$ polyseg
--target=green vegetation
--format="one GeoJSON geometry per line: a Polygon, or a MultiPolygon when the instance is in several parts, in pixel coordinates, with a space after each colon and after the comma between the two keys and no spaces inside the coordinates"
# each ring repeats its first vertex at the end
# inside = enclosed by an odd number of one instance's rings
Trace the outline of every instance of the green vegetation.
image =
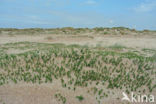
{"type": "Polygon", "coordinates": [[[47,34],[65,34],[70,35],[70,34],[74,35],[86,33],[101,34],[105,34],[114,35],[118,34],[119,35],[126,35],[130,33],[130,32],[135,34],[136,33],[141,33],[139,34],[148,33],[152,33],[156,31],[145,30],[141,31],[136,31],[138,30],[123,27],[119,27],[107,28],[102,27],[90,28],[77,28],[69,27],[65,27],[63,28],[52,28],[48,29],[38,28],[30,28],[24,29],[8,28],[0,28],[0,34],[14,35],[18,35],[22,34],[23,36],[23,34],[30,35],[47,34]]]}
{"type": "Polygon", "coordinates": [[[84,98],[81,94],[80,96],[76,96],[76,98],[80,101],[84,100],[84,98]]]}
{"type": "Polygon", "coordinates": [[[113,44],[115,45],[108,47],[111,48],[116,49],[120,49],[127,48],[125,46],[118,44],[113,44]]]}
{"type": "Polygon", "coordinates": [[[66,104],[66,98],[59,93],[57,93],[56,92],[55,97],[57,100],[62,102],[62,104],[66,104]]]}
{"type": "MultiPolygon", "coordinates": [[[[115,49],[117,48],[125,48],[120,46],[116,46],[114,51],[114,48],[93,47],[89,47],[76,45],[71,45],[67,46],[63,44],[46,44],[40,43],[22,42],[17,43],[12,43],[1,45],[0,46],[0,85],[11,83],[11,82],[16,83],[22,82],[33,83],[53,83],[54,80],[59,80],[62,85],[62,88],[66,88],[70,90],[76,91],[77,87],[83,88],[88,87],[90,93],[94,94],[99,102],[100,100],[109,96],[110,93],[105,90],[107,89],[111,90],[116,89],[124,91],[128,93],[132,91],[138,92],[148,93],[152,92],[156,88],[155,79],[156,74],[155,65],[155,56],[147,56],[127,51],[121,51],[115,49]],[[16,54],[17,53],[10,54],[6,52],[10,49],[14,49],[23,50],[31,49],[25,52],[16,54]],[[100,89],[99,86],[104,86],[100,89]],[[146,90],[143,89],[146,88],[146,90]]],[[[64,103],[66,103],[66,99],[62,95],[56,94],[57,98],[64,103]]],[[[77,97],[80,101],[84,99],[81,95],[77,97]]]]}

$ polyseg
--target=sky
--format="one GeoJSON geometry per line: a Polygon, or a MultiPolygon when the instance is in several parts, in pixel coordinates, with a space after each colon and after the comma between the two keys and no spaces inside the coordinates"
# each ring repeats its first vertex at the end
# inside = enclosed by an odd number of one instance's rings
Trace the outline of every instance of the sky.
{"type": "Polygon", "coordinates": [[[156,30],[156,0],[0,0],[0,28],[47,28],[68,27],[73,27],[77,28],[81,27],[83,28],[88,27],[86,28],[103,27],[125,27],[134,28],[139,30],[148,29],[152,30],[156,30]]]}

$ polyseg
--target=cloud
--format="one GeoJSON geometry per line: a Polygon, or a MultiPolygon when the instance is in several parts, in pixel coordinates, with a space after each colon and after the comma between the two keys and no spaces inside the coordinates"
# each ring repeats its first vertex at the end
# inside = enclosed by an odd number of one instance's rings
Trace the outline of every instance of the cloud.
{"type": "Polygon", "coordinates": [[[97,3],[96,1],[92,0],[87,0],[85,3],[89,5],[93,5],[97,3]]]}
{"type": "Polygon", "coordinates": [[[156,10],[156,1],[154,0],[145,0],[147,1],[142,3],[133,9],[135,10],[133,11],[140,12],[149,12],[154,10],[155,8],[156,10]]]}
{"type": "Polygon", "coordinates": [[[109,20],[109,23],[112,24],[115,22],[113,20],[109,20]]]}

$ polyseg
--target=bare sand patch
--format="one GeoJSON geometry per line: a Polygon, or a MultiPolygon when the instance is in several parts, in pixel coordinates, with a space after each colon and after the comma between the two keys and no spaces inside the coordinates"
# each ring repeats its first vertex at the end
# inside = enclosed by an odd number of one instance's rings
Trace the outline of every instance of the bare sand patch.
{"type": "MultiPolygon", "coordinates": [[[[79,88],[75,91],[68,90],[64,88],[61,88],[61,85],[57,82],[53,83],[55,84],[40,84],[42,85],[34,84],[19,84],[5,85],[0,87],[0,96],[1,100],[7,104],[62,104],[62,102],[57,100],[55,97],[55,94],[60,92],[62,95],[66,97],[67,101],[66,103],[69,104],[98,104],[98,102],[96,100],[95,96],[91,95],[93,94],[88,94],[86,88],[79,88]],[[76,96],[80,96],[78,95],[82,95],[85,97],[83,101],[78,101],[80,100],[76,99],[76,96]]],[[[120,104],[120,101],[115,98],[114,98],[109,97],[109,98],[105,99],[104,98],[101,104],[120,104]]]]}
{"type": "Polygon", "coordinates": [[[105,35],[83,35],[83,34],[79,36],[75,35],[61,35],[61,34],[59,35],[25,35],[15,35],[12,37],[11,37],[7,35],[1,35],[0,38],[0,44],[2,44],[14,42],[19,42],[26,41],[33,42],[50,43],[55,43],[72,44],[77,44],[82,45],[95,46],[99,44],[102,46],[110,46],[116,44],[120,44],[126,47],[137,48],[145,48],[156,49],[156,36],[154,35],[149,35],[151,36],[145,35],[139,36],[129,35],[123,36],[105,35]]]}

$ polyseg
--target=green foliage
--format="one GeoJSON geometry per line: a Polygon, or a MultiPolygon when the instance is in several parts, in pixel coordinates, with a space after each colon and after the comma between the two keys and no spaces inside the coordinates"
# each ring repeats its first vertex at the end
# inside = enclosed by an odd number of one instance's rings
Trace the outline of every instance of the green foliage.
{"type": "Polygon", "coordinates": [[[109,48],[117,49],[121,49],[126,48],[125,46],[118,44],[114,44],[113,46],[109,46],[109,48]]]}
{"type": "MultiPolygon", "coordinates": [[[[93,87],[90,92],[97,96],[98,101],[104,97],[108,97],[110,95],[102,90],[104,89],[99,89],[99,85],[105,87],[108,89],[120,89],[120,90],[124,89],[126,92],[135,91],[143,87],[147,87],[149,89],[142,91],[144,92],[148,91],[152,92],[155,87],[153,78],[155,78],[156,72],[154,69],[155,61],[154,62],[155,56],[148,57],[143,55],[132,52],[115,51],[114,48],[110,50],[109,48],[105,49],[93,48],[86,47],[74,45],[67,46],[63,44],[48,44],[25,42],[21,42],[17,43],[7,44],[0,46],[0,70],[1,68],[0,75],[0,86],[11,82],[16,83],[22,82],[33,83],[53,83],[54,80],[59,80],[64,88],[71,90],[71,89],[75,91],[78,87],[87,87],[93,84],[93,87]],[[6,50],[11,48],[16,49],[34,49],[29,51],[17,54],[6,54],[6,50]]],[[[65,98],[61,97],[59,98],[64,100],[62,102],[66,102],[65,98]]],[[[120,46],[116,48],[121,48],[120,46]]]]}
{"type": "Polygon", "coordinates": [[[80,96],[76,96],[76,97],[79,101],[83,101],[84,99],[84,98],[81,94],[80,96]]]}
{"type": "Polygon", "coordinates": [[[62,104],[66,104],[66,98],[59,93],[57,93],[56,92],[55,97],[57,100],[62,102],[62,104]]]}

